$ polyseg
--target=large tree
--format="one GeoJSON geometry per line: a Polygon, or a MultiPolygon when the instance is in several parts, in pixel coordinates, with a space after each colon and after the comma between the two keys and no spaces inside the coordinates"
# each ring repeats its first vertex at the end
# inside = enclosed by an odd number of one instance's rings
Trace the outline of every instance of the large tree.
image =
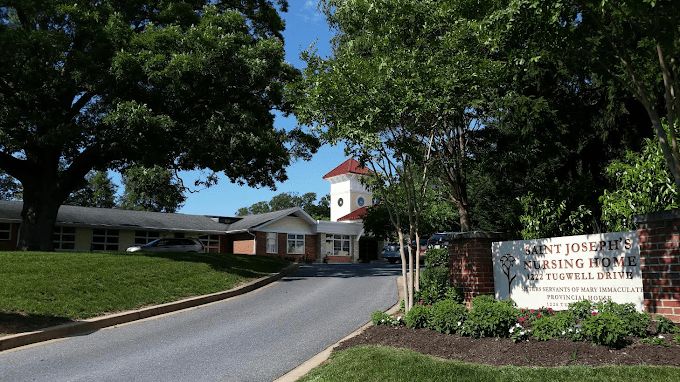
{"type": "Polygon", "coordinates": [[[182,206],[186,199],[184,186],[175,178],[170,170],[157,166],[149,168],[136,166],[126,170],[122,177],[122,182],[125,188],[118,202],[118,208],[126,209],[173,213],[182,206]]]}
{"type": "Polygon", "coordinates": [[[83,182],[84,186],[70,195],[63,204],[89,207],[108,208],[112,208],[116,206],[116,199],[115,194],[118,187],[112,181],[107,171],[92,171],[86,175],[83,182]]]}
{"type": "Polygon", "coordinates": [[[314,218],[318,220],[330,220],[330,196],[327,195],[321,198],[317,204],[315,204],[317,198],[316,193],[312,192],[306,193],[301,196],[296,192],[286,192],[275,195],[269,202],[261,201],[253,204],[249,207],[244,207],[237,209],[236,216],[242,216],[276,211],[294,207],[300,207],[306,212],[314,218]]]}
{"type": "Polygon", "coordinates": [[[135,164],[151,167],[156,165],[177,170],[204,168],[225,174],[231,181],[249,185],[274,187],[275,182],[286,180],[285,168],[294,156],[308,157],[315,141],[299,130],[287,132],[274,129],[272,108],[288,113],[290,108],[282,93],[285,84],[298,78],[299,72],[284,60],[282,33],[284,24],[277,11],[286,11],[286,0],[278,0],[278,7],[266,0],[192,0],[136,1],[47,0],[43,1],[8,0],[0,2],[0,132],[0,169],[22,182],[24,206],[20,247],[35,250],[52,250],[51,235],[59,206],[92,169],[125,169],[135,164]]]}

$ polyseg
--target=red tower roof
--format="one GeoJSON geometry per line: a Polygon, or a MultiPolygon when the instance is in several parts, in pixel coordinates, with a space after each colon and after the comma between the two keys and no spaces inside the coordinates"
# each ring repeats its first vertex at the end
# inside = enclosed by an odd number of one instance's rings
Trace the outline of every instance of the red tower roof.
{"type": "Polygon", "coordinates": [[[371,170],[361,166],[359,162],[352,158],[350,158],[325,175],[322,179],[327,179],[333,177],[350,173],[359,174],[363,174],[372,173],[371,170]]]}
{"type": "Polygon", "coordinates": [[[367,210],[367,206],[364,206],[360,208],[355,210],[348,214],[342,217],[337,219],[337,221],[343,221],[354,220],[363,219],[363,218],[366,214],[367,210]]]}

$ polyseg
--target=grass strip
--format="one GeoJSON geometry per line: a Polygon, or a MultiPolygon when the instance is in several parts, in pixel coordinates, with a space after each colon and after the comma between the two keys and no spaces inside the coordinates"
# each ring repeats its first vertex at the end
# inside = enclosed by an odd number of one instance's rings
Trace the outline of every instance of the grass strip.
{"type": "Polygon", "coordinates": [[[220,254],[95,252],[90,253],[56,252],[1,252],[0,257],[0,320],[7,316],[19,314],[28,318],[38,319],[52,317],[66,320],[83,319],[107,313],[140,308],[146,306],[174,301],[184,298],[227,290],[246,282],[280,270],[290,263],[273,257],[220,254]]]}
{"type": "Polygon", "coordinates": [[[328,362],[314,369],[299,381],[308,382],[389,381],[393,382],[406,381],[432,382],[439,381],[497,381],[501,382],[554,381],[577,381],[581,382],[594,381],[680,381],[680,368],[645,366],[614,366],[598,367],[576,366],[549,368],[507,366],[499,367],[438,359],[409,350],[375,346],[358,346],[346,350],[334,352],[328,362]]]}

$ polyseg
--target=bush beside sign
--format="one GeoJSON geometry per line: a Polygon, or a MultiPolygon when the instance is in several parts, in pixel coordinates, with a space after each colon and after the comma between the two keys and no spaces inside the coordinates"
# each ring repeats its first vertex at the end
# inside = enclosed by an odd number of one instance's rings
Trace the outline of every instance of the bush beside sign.
{"type": "Polygon", "coordinates": [[[533,309],[548,307],[558,310],[567,309],[569,303],[584,300],[598,301],[610,299],[618,303],[633,303],[638,311],[642,311],[644,299],[638,233],[633,231],[629,232],[608,233],[519,241],[493,242],[492,247],[495,294],[498,299],[512,298],[520,307],[533,309]]]}

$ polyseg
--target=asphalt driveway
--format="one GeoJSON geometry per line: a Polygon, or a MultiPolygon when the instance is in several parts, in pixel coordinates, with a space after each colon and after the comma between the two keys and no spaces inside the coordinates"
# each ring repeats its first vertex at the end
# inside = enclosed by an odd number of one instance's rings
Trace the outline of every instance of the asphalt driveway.
{"type": "Polygon", "coordinates": [[[401,266],[384,263],[366,264],[323,264],[303,265],[298,272],[256,292],[196,309],[95,332],[33,347],[0,353],[0,381],[233,381],[271,381],[289,371],[369,321],[372,311],[387,309],[397,302],[396,277],[401,274],[401,266]]]}

